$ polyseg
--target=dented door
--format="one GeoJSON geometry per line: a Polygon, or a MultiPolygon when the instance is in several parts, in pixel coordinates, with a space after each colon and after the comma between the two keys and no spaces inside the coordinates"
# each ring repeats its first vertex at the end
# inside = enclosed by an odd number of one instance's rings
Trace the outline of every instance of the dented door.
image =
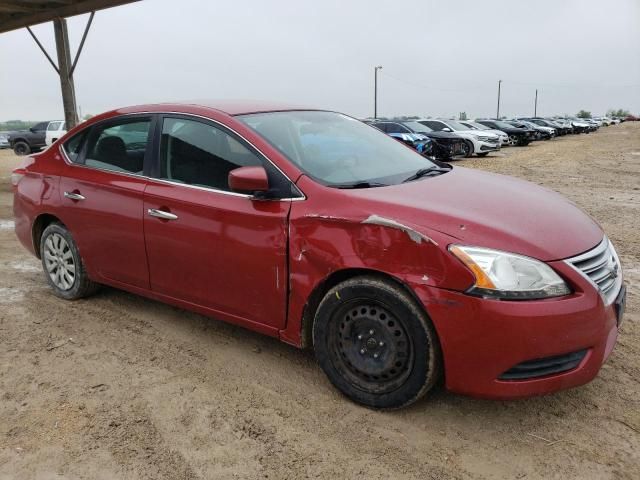
{"type": "Polygon", "coordinates": [[[144,231],[150,274],[151,289],[155,292],[211,309],[230,321],[234,320],[261,324],[276,328],[284,328],[286,311],[287,271],[286,253],[287,247],[287,218],[290,206],[290,201],[261,201],[242,196],[151,180],[145,191],[144,208],[144,231]],[[167,213],[166,218],[149,214],[150,209],[167,213]]]}

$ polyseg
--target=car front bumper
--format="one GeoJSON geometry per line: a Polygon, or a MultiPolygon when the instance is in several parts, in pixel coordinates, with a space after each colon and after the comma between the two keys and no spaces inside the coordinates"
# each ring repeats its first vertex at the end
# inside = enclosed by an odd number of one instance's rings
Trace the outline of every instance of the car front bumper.
{"type": "Polygon", "coordinates": [[[501,146],[499,141],[494,143],[492,142],[488,142],[480,140],[476,140],[476,153],[479,152],[487,152],[496,151],[500,150],[501,146]]]}
{"type": "Polygon", "coordinates": [[[534,301],[499,301],[470,296],[465,293],[425,286],[416,288],[416,292],[423,303],[439,335],[443,354],[446,388],[453,392],[484,398],[501,399],[513,399],[546,394],[563,389],[580,386],[592,380],[597,374],[614,347],[618,332],[618,317],[615,304],[607,305],[596,288],[565,262],[553,262],[549,264],[563,275],[575,292],[568,296],[534,301]],[[535,360],[545,360],[578,352],[585,353],[576,366],[563,372],[505,381],[505,373],[522,364],[527,367],[535,360]]]}

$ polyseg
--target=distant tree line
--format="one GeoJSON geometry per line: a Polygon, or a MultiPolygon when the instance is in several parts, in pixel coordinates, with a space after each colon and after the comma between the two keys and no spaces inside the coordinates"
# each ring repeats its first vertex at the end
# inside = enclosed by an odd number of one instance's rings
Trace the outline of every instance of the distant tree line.
{"type": "MultiPolygon", "coordinates": [[[[629,110],[623,109],[619,109],[617,110],[613,109],[609,109],[606,113],[606,117],[625,117],[631,114],[630,113],[629,110]]],[[[575,115],[579,118],[591,118],[592,116],[591,111],[581,110],[575,115]]]]}
{"type": "Polygon", "coordinates": [[[609,109],[606,114],[609,117],[625,117],[629,115],[631,115],[630,114],[629,110],[623,109],[619,109],[617,110],[613,109],[609,109]]]}
{"type": "Polygon", "coordinates": [[[5,131],[22,130],[27,129],[40,122],[38,121],[32,121],[14,120],[10,120],[5,122],[0,122],[0,131],[5,131]]]}

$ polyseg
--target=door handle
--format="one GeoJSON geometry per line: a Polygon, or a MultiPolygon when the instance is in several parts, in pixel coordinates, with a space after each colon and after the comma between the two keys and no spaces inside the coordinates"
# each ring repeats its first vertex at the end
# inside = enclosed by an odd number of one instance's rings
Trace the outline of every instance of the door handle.
{"type": "Polygon", "coordinates": [[[153,217],[159,218],[165,220],[177,220],[178,216],[169,212],[164,211],[156,209],[148,209],[148,214],[153,217]]]}
{"type": "Polygon", "coordinates": [[[70,192],[65,191],[63,195],[64,195],[64,197],[72,200],[77,201],[85,200],[85,197],[82,195],[78,193],[70,192]]]}

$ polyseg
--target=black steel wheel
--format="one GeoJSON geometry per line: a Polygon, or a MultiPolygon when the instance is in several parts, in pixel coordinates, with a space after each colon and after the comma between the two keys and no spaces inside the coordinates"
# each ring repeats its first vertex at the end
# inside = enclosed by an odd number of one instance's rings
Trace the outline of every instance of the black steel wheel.
{"type": "Polygon", "coordinates": [[[407,292],[392,282],[372,277],[358,277],[340,284],[329,291],[321,302],[316,315],[313,330],[314,349],[319,363],[333,384],[354,401],[374,408],[398,408],[414,402],[428,391],[440,376],[441,365],[439,344],[434,328],[424,311],[407,292]]]}

